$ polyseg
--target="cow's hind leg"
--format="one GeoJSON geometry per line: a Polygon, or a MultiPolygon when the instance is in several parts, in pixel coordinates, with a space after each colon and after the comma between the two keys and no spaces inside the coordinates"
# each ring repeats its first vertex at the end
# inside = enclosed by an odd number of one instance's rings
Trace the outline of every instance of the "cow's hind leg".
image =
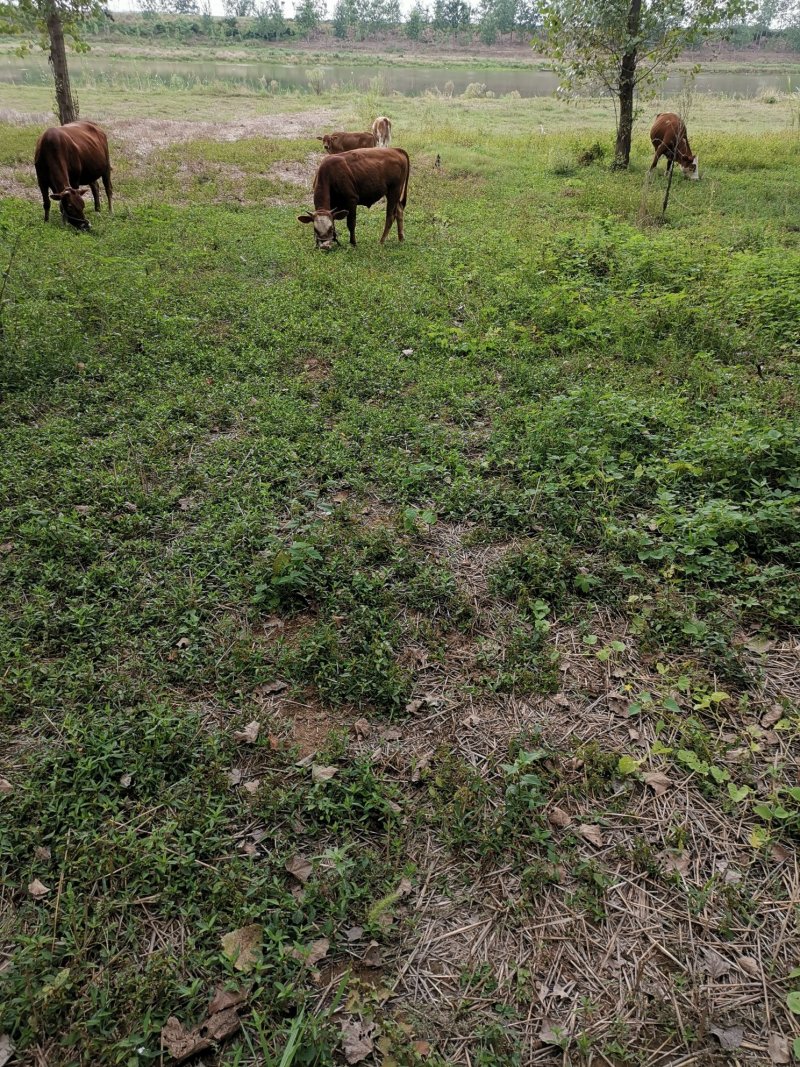
{"type": "Polygon", "coordinates": [[[102,176],[103,185],[107,197],[109,212],[111,214],[113,213],[112,202],[112,196],[113,192],[110,174],[110,167],[102,176]]]}
{"type": "Polygon", "coordinates": [[[93,198],[95,211],[99,213],[100,211],[100,205],[99,186],[96,180],[89,183],[93,198]]]}
{"type": "Polygon", "coordinates": [[[659,161],[661,157],[664,153],[666,148],[663,142],[656,147],[655,153],[650,169],[651,173],[656,170],[659,161]]]}
{"type": "Polygon", "coordinates": [[[400,242],[404,241],[404,209],[399,203],[396,209],[396,216],[398,236],[398,241],[400,242]]]}
{"type": "MultiPolygon", "coordinates": [[[[394,204],[387,195],[386,217],[384,230],[379,243],[384,244],[385,240],[389,233],[397,215],[398,204],[395,200],[394,204]]],[[[398,234],[400,229],[398,225],[398,234]]]]}

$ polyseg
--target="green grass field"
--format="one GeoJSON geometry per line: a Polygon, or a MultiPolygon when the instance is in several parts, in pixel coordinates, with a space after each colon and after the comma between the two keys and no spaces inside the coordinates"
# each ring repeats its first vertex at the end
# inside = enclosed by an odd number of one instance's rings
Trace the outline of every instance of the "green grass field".
{"type": "MultiPolygon", "coordinates": [[[[703,181],[675,180],[666,220],[659,218],[666,177],[646,178],[651,152],[642,126],[629,173],[611,173],[608,114],[596,103],[573,110],[551,101],[216,98],[118,93],[81,103],[110,126],[116,214],[93,216],[89,235],[44,222],[30,163],[40,123],[0,124],[0,214],[2,446],[0,453],[0,1025],[23,1064],[168,1064],[159,1036],[168,1017],[199,1025],[217,986],[242,991],[241,1027],[212,1062],[285,1067],[343,1061],[402,1065],[767,1063],[800,1035],[797,910],[800,557],[800,200],[800,129],[790,103],[696,101],[690,126],[703,181]],[[413,161],[404,242],[378,246],[383,209],[359,210],[358,247],[321,255],[300,223],[317,157],[311,108],[358,126],[385,110],[413,161]],[[225,123],[277,114],[296,105],[302,136],[220,138],[225,123]],[[220,938],[254,924],[255,951],[233,959],[220,938]],[[606,161],[578,162],[598,142],[606,161]]],[[[8,108],[46,111],[44,90],[14,90],[8,108]]]]}

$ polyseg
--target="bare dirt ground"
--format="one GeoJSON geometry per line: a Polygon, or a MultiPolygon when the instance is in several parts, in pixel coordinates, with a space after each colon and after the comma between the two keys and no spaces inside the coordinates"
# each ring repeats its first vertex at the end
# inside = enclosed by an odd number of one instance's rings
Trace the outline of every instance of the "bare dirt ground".
{"type": "Polygon", "coordinates": [[[108,121],[109,134],[118,139],[129,152],[136,156],[146,156],[156,149],[199,139],[227,142],[256,137],[287,139],[315,136],[319,131],[331,128],[338,116],[336,110],[329,108],[319,108],[311,111],[263,116],[238,121],[224,122],[186,121],[140,118],[108,121]]]}
{"type": "MultiPolygon", "coordinates": [[[[315,137],[319,132],[336,126],[342,117],[335,109],[321,107],[312,110],[267,115],[227,122],[196,121],[158,118],[104,118],[101,113],[96,116],[102,122],[112,144],[121,147],[128,169],[134,173],[140,170],[154,153],[167,148],[197,140],[229,142],[257,137],[286,140],[315,137]]],[[[0,195],[38,201],[39,195],[32,166],[27,163],[0,166],[0,195]]],[[[319,157],[311,154],[305,162],[274,163],[266,172],[274,181],[310,188],[319,157]]],[[[16,125],[41,127],[53,122],[53,116],[46,112],[25,112],[0,108],[0,121],[16,125]]],[[[242,179],[246,172],[231,165],[205,163],[202,169],[230,179],[242,179]]],[[[183,170],[192,171],[198,167],[182,163],[183,170]]]]}

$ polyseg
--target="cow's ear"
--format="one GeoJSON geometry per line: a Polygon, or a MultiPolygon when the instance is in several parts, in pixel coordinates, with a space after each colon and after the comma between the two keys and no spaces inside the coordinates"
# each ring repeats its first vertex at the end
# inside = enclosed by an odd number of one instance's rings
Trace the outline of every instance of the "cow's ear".
{"type": "Polygon", "coordinates": [[[90,187],[79,187],[76,191],[79,195],[83,196],[87,195],[90,191],[90,187]]]}
{"type": "Polygon", "coordinates": [[[333,218],[336,220],[341,220],[347,217],[349,213],[347,209],[340,209],[333,212],[333,218]]]}
{"type": "Polygon", "coordinates": [[[313,222],[313,215],[306,213],[297,216],[298,221],[304,224],[311,223],[313,222]]]}
{"type": "Polygon", "coordinates": [[[322,136],[317,136],[316,139],[324,142],[324,137],[322,136]]]}
{"type": "Polygon", "coordinates": [[[62,199],[63,193],[50,193],[50,197],[52,201],[58,202],[62,199]]]}

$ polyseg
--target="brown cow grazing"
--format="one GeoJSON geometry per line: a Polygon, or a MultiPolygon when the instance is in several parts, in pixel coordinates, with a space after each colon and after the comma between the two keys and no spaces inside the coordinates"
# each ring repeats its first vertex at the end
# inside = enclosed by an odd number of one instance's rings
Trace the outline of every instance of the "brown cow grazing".
{"type": "Polygon", "coordinates": [[[102,179],[108,202],[109,212],[112,213],[112,188],[110,176],[111,169],[107,137],[97,125],[86,121],[79,121],[45,130],[37,142],[34,161],[38,184],[42,194],[46,223],[50,216],[50,199],[59,203],[64,220],[79,229],[88,229],[90,224],[85,216],[83,197],[90,189],[80,187],[84,182],[91,188],[96,212],[100,210],[98,179],[102,179]]]}
{"type": "Polygon", "coordinates": [[[391,129],[392,125],[390,119],[385,116],[380,116],[373,121],[372,132],[375,137],[375,143],[377,147],[389,147],[391,139],[391,129]]]}
{"type": "Polygon", "coordinates": [[[398,241],[404,240],[403,217],[406,204],[410,166],[409,158],[405,150],[386,148],[366,148],[329,156],[322,161],[316,175],[313,189],[314,211],[297,216],[301,224],[313,223],[316,246],[322,250],[330,250],[338,242],[334,221],[346,218],[350,236],[350,244],[355,246],[356,209],[358,205],[369,207],[386,196],[386,221],[380,244],[384,243],[393,223],[397,221],[398,241]]]}
{"type": "Polygon", "coordinates": [[[674,113],[660,113],[656,118],[650,132],[651,141],[655,150],[655,155],[650,168],[652,173],[662,155],[667,156],[667,171],[673,166],[676,160],[679,164],[685,177],[692,180],[699,180],[698,156],[692,154],[689,144],[686,127],[680,116],[674,113]]]}
{"type": "Polygon", "coordinates": [[[351,132],[339,131],[316,138],[322,141],[324,150],[330,154],[335,154],[361,148],[372,148],[376,146],[376,139],[374,133],[370,131],[360,132],[351,132]]]}

